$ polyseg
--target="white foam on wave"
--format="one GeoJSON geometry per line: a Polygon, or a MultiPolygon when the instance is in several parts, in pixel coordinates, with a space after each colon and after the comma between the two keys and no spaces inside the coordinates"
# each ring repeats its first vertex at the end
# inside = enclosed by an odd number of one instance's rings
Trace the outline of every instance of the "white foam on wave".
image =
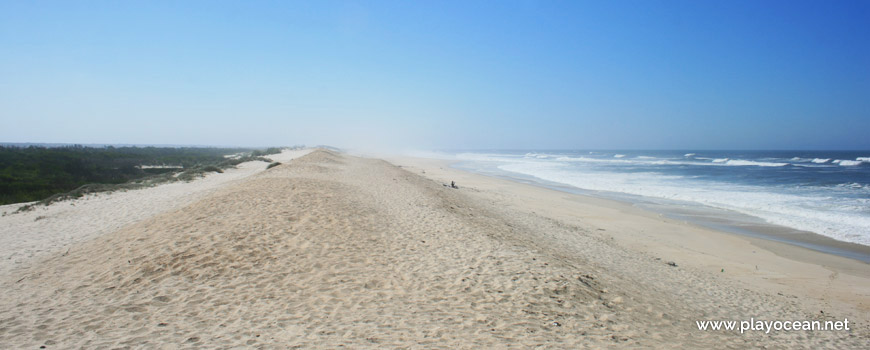
{"type": "Polygon", "coordinates": [[[841,166],[855,166],[859,165],[863,163],[863,161],[841,160],[838,162],[837,163],[841,166]]]}
{"type": "Polygon", "coordinates": [[[692,157],[696,155],[695,153],[688,153],[683,156],[685,157],[692,157]]]}
{"type": "MultiPolygon", "coordinates": [[[[840,240],[870,245],[870,216],[865,212],[868,204],[857,199],[845,199],[828,195],[829,188],[794,194],[773,192],[765,187],[693,180],[682,176],[664,176],[652,173],[583,172],[565,163],[551,162],[524,162],[502,164],[498,168],[503,170],[527,175],[588,190],[616,192],[651,197],[699,203],[713,207],[735,211],[761,218],[771,223],[817,233],[840,240]]],[[[851,187],[841,187],[845,190],[856,190],[851,187]]]]}
{"type": "Polygon", "coordinates": [[[751,166],[774,167],[779,167],[789,165],[789,163],[777,162],[766,162],[745,160],[725,158],[719,158],[715,159],[699,157],[695,159],[704,160],[712,160],[712,163],[688,163],[694,165],[713,165],[736,166],[751,166]]]}
{"type": "Polygon", "coordinates": [[[615,159],[611,158],[600,158],[578,157],[563,156],[554,158],[553,160],[563,162],[582,163],[605,164],[620,164],[631,165],[635,164],[646,165],[663,165],[667,164],[671,165],[688,164],[697,164],[692,162],[684,162],[664,160],[658,159],[653,157],[629,159],[625,159],[619,158],[615,159]]]}
{"type": "Polygon", "coordinates": [[[745,166],[780,167],[791,165],[808,168],[829,165],[854,166],[869,162],[870,157],[859,157],[854,161],[848,160],[825,158],[804,158],[794,157],[789,160],[793,163],[778,161],[774,159],[764,159],[769,161],[760,161],[724,158],[691,157],[695,160],[703,160],[711,162],[700,162],[688,160],[672,159],[664,159],[648,156],[637,156],[628,160],[624,154],[616,154],[611,158],[604,158],[600,156],[586,157],[582,156],[576,157],[529,152],[524,154],[512,154],[461,153],[457,155],[455,159],[475,161],[510,161],[519,157],[531,160],[552,160],[572,162],[606,163],[623,164],[668,165],[727,166],[745,166]],[[818,166],[810,165],[810,163],[820,165],[818,166]]]}
{"type": "MultiPolygon", "coordinates": [[[[863,184],[852,182],[853,183],[840,184],[835,187],[854,189],[858,189],[866,191],[869,196],[870,194],[870,184],[863,184]]],[[[865,200],[869,203],[870,203],[870,198],[869,198],[865,200]]]]}
{"type": "Polygon", "coordinates": [[[623,159],[603,158],[577,157],[562,156],[555,158],[556,161],[571,162],[577,162],[600,163],[617,163],[621,164],[634,163],[640,163],[643,161],[623,159]]]}
{"type": "MultiPolygon", "coordinates": [[[[789,163],[771,162],[764,162],[724,158],[716,159],[712,159],[712,162],[697,162],[688,160],[684,161],[660,159],[653,157],[638,156],[632,159],[610,158],[575,157],[561,156],[553,159],[557,161],[570,162],[575,162],[621,164],[661,165],[682,165],[705,166],[751,166],[774,167],[779,167],[789,165],[789,163]]],[[[710,158],[705,159],[710,161],[710,158]]]]}
{"type": "Polygon", "coordinates": [[[611,160],[583,157],[577,157],[561,156],[563,157],[558,157],[554,159],[557,161],[578,162],[610,162],[611,160]]]}
{"type": "Polygon", "coordinates": [[[779,167],[788,165],[788,163],[763,162],[744,160],[727,160],[724,164],[735,166],[752,166],[775,167],[779,167]]]}
{"type": "Polygon", "coordinates": [[[525,154],[524,157],[527,158],[546,159],[551,157],[551,156],[546,154],[532,153],[531,152],[525,154]]]}
{"type": "Polygon", "coordinates": [[[831,165],[825,164],[814,164],[798,163],[794,163],[796,164],[792,164],[792,166],[807,168],[824,168],[831,167],[831,165]]]}

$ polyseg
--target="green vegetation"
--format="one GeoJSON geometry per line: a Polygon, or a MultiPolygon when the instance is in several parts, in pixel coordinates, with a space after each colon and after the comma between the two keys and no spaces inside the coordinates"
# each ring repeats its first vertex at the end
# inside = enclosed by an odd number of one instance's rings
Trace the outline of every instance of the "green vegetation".
{"type": "Polygon", "coordinates": [[[256,157],[264,156],[267,155],[280,153],[283,150],[280,148],[273,147],[263,150],[255,150],[251,152],[251,156],[256,157]]]}
{"type": "Polygon", "coordinates": [[[270,164],[269,164],[266,169],[270,169],[274,167],[283,164],[279,162],[274,162],[270,164]]]}
{"type": "Polygon", "coordinates": [[[247,161],[257,160],[271,162],[262,156],[281,152],[281,148],[270,148],[263,150],[220,148],[118,147],[93,148],[76,145],[63,147],[0,147],[0,204],[7,204],[42,200],[46,204],[56,200],[79,197],[86,193],[151,186],[160,183],[174,181],[189,181],[209,172],[221,172],[225,169],[247,161]]]}

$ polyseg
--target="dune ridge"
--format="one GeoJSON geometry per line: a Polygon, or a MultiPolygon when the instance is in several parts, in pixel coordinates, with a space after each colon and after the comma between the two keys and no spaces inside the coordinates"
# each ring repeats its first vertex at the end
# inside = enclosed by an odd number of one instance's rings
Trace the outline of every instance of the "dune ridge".
{"type": "MultiPolygon", "coordinates": [[[[35,205],[27,212],[16,212],[23,204],[0,205],[0,264],[0,275],[6,274],[17,267],[59,251],[64,252],[72,245],[115,231],[127,225],[147,219],[155,215],[176,210],[206,197],[223,186],[243,179],[264,170],[266,166],[261,160],[242,163],[219,174],[212,173],[188,182],[176,182],[145,188],[88,194],[82,198],[57,202],[49,206],[35,205]]],[[[302,149],[298,150],[285,150],[278,154],[269,155],[273,160],[288,161],[306,154],[311,150],[302,149]]]]}

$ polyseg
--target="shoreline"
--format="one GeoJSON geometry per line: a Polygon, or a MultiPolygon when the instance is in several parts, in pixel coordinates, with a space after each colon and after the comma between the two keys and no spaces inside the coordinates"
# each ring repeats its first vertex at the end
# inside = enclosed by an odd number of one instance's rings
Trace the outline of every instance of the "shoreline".
{"type": "Polygon", "coordinates": [[[669,256],[678,264],[683,263],[711,274],[725,273],[755,290],[776,294],[797,296],[820,310],[826,307],[836,306],[839,311],[849,313],[851,309],[870,313],[870,270],[866,262],[787,243],[724,231],[673,218],[623,201],[565,191],[535,184],[451,167],[452,161],[417,157],[378,155],[393,164],[406,168],[433,180],[449,183],[454,180],[460,188],[469,187],[476,191],[496,191],[509,192],[531,203],[545,199],[544,203],[534,206],[534,213],[562,221],[585,226],[608,233],[621,245],[645,254],[661,257],[669,256]],[[614,216],[625,219],[625,223],[612,220],[614,216]]]}
{"type": "Polygon", "coordinates": [[[710,229],[764,241],[778,242],[822,253],[829,254],[870,264],[870,246],[852,242],[843,241],[817,233],[769,223],[760,218],[745,214],[692,202],[682,202],[622,193],[582,189],[559,183],[554,183],[524,175],[492,172],[488,173],[460,165],[464,161],[440,160],[447,163],[450,168],[462,171],[506,180],[577,195],[607,200],[612,200],[668,217],[668,218],[710,229]]]}

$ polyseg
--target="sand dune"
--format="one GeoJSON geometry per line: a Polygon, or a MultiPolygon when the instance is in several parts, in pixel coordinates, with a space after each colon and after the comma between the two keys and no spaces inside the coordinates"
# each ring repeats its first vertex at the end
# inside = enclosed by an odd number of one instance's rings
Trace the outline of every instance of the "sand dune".
{"type": "Polygon", "coordinates": [[[633,347],[735,348],[758,347],[858,348],[868,344],[868,325],[857,321],[853,332],[734,333],[697,331],[694,319],[737,319],[760,314],[779,320],[824,318],[792,300],[741,288],[737,283],[669,265],[621,245],[600,231],[549,218],[499,202],[506,197],[474,195],[474,188],[453,189],[380,160],[353,157],[321,150],[217,189],[178,210],[166,212],[70,245],[68,252],[57,252],[27,263],[5,276],[0,304],[0,348],[181,348],[471,348],[578,348],[633,347]]]}
{"type": "MultiPolygon", "coordinates": [[[[173,211],[202,199],[221,187],[265,170],[267,163],[259,161],[240,163],[236,168],[227,169],[221,174],[212,173],[190,182],[178,182],[165,184],[151,188],[92,194],[73,201],[64,201],[48,206],[36,205],[32,211],[15,213],[22,204],[0,205],[0,276],[21,265],[59,251],[65,251],[74,243],[83,242],[161,213],[173,211]]],[[[286,150],[281,153],[270,155],[270,159],[285,162],[307,154],[311,150],[286,150]]]]}

